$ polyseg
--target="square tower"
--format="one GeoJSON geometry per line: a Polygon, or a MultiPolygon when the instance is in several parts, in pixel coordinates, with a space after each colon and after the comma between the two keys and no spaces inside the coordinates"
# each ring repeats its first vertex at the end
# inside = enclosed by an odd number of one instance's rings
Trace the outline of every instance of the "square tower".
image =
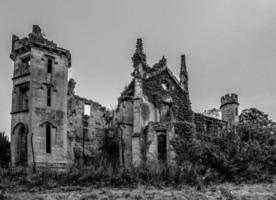
{"type": "Polygon", "coordinates": [[[70,51],[59,47],[52,41],[46,39],[39,26],[34,25],[32,31],[28,36],[21,39],[17,36],[13,34],[12,41],[12,47],[10,57],[14,62],[12,102],[11,121],[11,158],[13,166],[20,165],[27,166],[64,168],[68,164],[67,147],[67,98],[68,76],[68,69],[71,65],[71,56],[70,51]]]}

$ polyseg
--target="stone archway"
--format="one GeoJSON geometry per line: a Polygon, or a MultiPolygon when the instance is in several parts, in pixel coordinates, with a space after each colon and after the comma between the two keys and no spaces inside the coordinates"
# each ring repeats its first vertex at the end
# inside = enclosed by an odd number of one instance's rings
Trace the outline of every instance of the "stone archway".
{"type": "Polygon", "coordinates": [[[28,162],[28,149],[27,136],[28,130],[26,126],[22,123],[20,123],[16,125],[13,131],[14,138],[15,158],[15,165],[17,165],[26,166],[28,162]]]}

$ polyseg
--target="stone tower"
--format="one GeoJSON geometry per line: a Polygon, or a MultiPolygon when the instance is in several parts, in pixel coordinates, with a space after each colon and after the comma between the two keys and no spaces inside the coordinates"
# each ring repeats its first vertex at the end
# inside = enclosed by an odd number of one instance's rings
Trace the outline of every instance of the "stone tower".
{"type": "Polygon", "coordinates": [[[222,120],[228,122],[229,125],[236,125],[239,121],[239,109],[238,111],[239,106],[238,99],[238,95],[236,94],[227,94],[221,97],[221,105],[220,107],[222,116],[222,120]]]}
{"type": "Polygon", "coordinates": [[[52,41],[46,39],[39,26],[34,25],[32,31],[28,36],[21,39],[17,36],[13,34],[12,41],[12,47],[10,57],[14,63],[12,100],[11,123],[11,158],[13,166],[17,165],[41,167],[52,167],[63,168],[68,164],[67,151],[67,98],[68,76],[68,69],[71,65],[71,55],[69,51],[59,47],[52,41]]]}

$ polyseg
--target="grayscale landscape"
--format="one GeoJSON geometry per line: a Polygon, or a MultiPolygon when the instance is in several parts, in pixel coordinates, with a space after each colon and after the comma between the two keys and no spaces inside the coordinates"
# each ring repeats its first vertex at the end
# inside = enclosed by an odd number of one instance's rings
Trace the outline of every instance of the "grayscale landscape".
{"type": "Polygon", "coordinates": [[[90,0],[77,1],[69,0],[36,0],[16,1],[0,1],[0,23],[2,28],[0,32],[0,91],[2,95],[0,108],[0,199],[62,200],[118,199],[249,200],[253,199],[268,200],[276,199],[276,92],[275,88],[276,60],[276,3],[272,0],[249,0],[237,1],[219,0],[207,1],[177,0],[173,1],[155,0],[126,1],[90,0]]]}

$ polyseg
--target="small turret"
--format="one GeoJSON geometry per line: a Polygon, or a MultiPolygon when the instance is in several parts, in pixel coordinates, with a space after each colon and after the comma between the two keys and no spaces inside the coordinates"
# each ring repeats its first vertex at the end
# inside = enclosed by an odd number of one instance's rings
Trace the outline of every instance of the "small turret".
{"type": "Polygon", "coordinates": [[[40,25],[33,25],[32,33],[37,35],[41,35],[42,33],[42,31],[40,27],[38,26],[40,25]]]}
{"type": "Polygon", "coordinates": [[[137,39],[136,48],[136,53],[141,54],[145,53],[143,51],[143,43],[141,38],[139,38],[137,39]]]}
{"type": "Polygon", "coordinates": [[[146,56],[143,50],[143,43],[141,38],[138,38],[137,40],[135,53],[134,54],[132,58],[134,68],[138,66],[141,63],[145,63],[146,61],[146,56]]]}
{"type": "Polygon", "coordinates": [[[146,56],[143,50],[143,43],[141,38],[138,38],[137,40],[135,53],[134,54],[132,58],[134,70],[135,71],[131,74],[135,77],[143,77],[144,73],[145,72],[147,67],[146,60],[146,56]]]}
{"type": "Polygon", "coordinates": [[[181,69],[180,73],[187,73],[187,70],[185,58],[185,54],[181,55],[181,69]]]}
{"type": "Polygon", "coordinates": [[[227,121],[230,125],[235,125],[237,124],[239,120],[239,116],[238,111],[239,113],[238,107],[239,109],[238,95],[233,93],[231,94],[227,94],[221,97],[221,103],[220,110],[221,108],[222,119],[223,121],[227,121]]]}
{"type": "Polygon", "coordinates": [[[181,62],[180,77],[180,84],[182,89],[187,91],[188,93],[188,75],[185,59],[185,55],[183,55],[185,54],[181,55],[181,62]]]}

